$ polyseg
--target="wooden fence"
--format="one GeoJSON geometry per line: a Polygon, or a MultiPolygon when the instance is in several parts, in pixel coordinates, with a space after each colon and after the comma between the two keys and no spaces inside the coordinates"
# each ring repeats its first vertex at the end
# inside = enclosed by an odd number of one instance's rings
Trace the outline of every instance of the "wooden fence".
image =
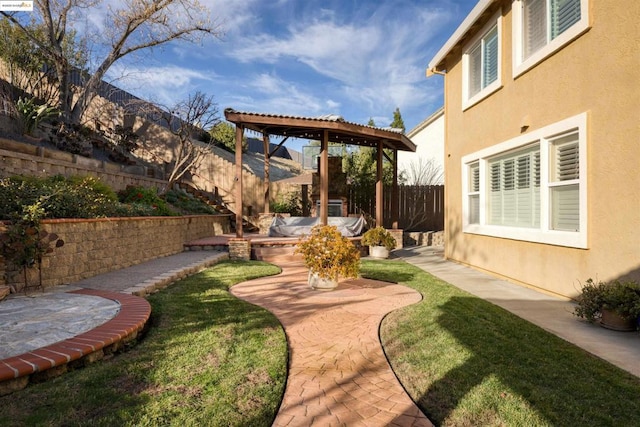
{"type": "MultiPolygon", "coordinates": [[[[408,231],[440,231],[444,229],[444,186],[440,185],[428,186],[421,186],[399,185],[398,190],[399,207],[398,228],[408,231]]],[[[348,214],[363,214],[375,217],[375,188],[365,189],[353,187],[349,187],[348,204],[348,214]]],[[[388,228],[392,227],[391,208],[392,187],[386,186],[383,191],[383,208],[384,226],[388,228]]]]}

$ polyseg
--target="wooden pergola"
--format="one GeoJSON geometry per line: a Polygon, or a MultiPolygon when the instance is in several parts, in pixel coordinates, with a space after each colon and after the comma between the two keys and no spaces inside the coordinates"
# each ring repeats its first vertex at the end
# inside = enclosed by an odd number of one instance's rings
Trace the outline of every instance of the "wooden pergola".
{"type": "Polygon", "coordinates": [[[416,151],[416,145],[398,129],[373,127],[347,122],[340,116],[333,115],[314,118],[242,112],[227,108],[224,112],[226,120],[236,125],[236,146],[235,150],[236,172],[236,238],[243,238],[242,216],[243,208],[242,197],[243,193],[242,174],[242,144],[245,128],[263,135],[265,159],[265,209],[269,210],[269,137],[273,135],[284,137],[278,148],[289,138],[297,138],[320,141],[320,169],[319,173],[320,191],[320,223],[326,225],[328,221],[329,187],[328,164],[328,148],[329,142],[372,147],[377,148],[376,208],[375,216],[377,224],[383,224],[383,167],[384,149],[390,149],[393,154],[391,161],[393,165],[393,188],[391,212],[393,228],[397,228],[398,209],[397,172],[397,151],[416,151]]]}

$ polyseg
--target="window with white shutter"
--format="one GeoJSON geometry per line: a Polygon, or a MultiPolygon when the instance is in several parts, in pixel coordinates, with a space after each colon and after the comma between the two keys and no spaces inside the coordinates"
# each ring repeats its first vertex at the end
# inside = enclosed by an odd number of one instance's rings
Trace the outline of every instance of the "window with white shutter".
{"type": "Polygon", "coordinates": [[[463,157],[465,198],[463,204],[464,232],[567,246],[586,248],[586,233],[587,207],[586,200],[586,126],[587,114],[584,113],[463,157]]]}
{"type": "Polygon", "coordinates": [[[468,222],[471,224],[479,224],[480,220],[480,172],[478,163],[475,163],[469,166],[469,191],[468,195],[469,205],[469,211],[468,222]]]}
{"type": "Polygon", "coordinates": [[[539,181],[536,186],[536,170],[539,170],[539,144],[488,161],[490,172],[489,224],[522,227],[537,227],[540,223],[540,198],[539,181]]]}
{"type": "Polygon", "coordinates": [[[467,108],[490,94],[501,86],[500,71],[500,51],[501,17],[497,13],[489,22],[477,36],[464,48],[463,61],[463,105],[467,108]]]}
{"type": "Polygon", "coordinates": [[[552,212],[551,227],[554,230],[579,231],[580,208],[579,201],[579,180],[580,176],[579,159],[579,144],[577,132],[573,132],[568,135],[562,136],[551,140],[551,168],[550,187],[552,212]]]}
{"type": "Polygon", "coordinates": [[[525,71],[568,43],[589,28],[588,17],[589,0],[513,0],[513,65],[514,77],[525,71]]]}

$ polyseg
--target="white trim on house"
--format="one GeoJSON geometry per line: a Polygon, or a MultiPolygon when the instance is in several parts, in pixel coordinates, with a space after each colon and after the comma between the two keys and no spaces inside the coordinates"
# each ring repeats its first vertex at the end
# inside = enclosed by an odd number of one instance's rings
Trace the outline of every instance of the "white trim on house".
{"type": "Polygon", "coordinates": [[[585,112],[539,129],[462,157],[462,188],[463,232],[466,233],[570,247],[588,249],[587,219],[587,124],[588,114],[585,112]],[[488,217],[490,182],[488,162],[497,157],[539,143],[540,159],[540,216],[539,227],[532,228],[498,225],[491,225],[488,217]],[[579,151],[579,178],[569,183],[579,186],[579,226],[577,231],[562,231],[552,229],[551,218],[553,210],[551,204],[552,191],[558,183],[551,176],[550,165],[552,161],[553,146],[557,138],[570,132],[577,132],[579,151]],[[470,188],[471,177],[469,176],[472,166],[479,165],[480,179],[479,223],[471,223],[470,195],[477,193],[470,188]]]}
{"type": "Polygon", "coordinates": [[[433,59],[429,62],[427,72],[434,71],[444,59],[451,51],[462,39],[478,19],[496,0],[480,0],[453,34],[436,54],[433,59]]]}

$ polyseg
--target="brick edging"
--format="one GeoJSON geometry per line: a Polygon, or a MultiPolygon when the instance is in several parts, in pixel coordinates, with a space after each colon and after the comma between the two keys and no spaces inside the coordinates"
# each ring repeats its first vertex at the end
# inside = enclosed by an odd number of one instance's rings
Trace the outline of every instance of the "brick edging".
{"type": "Polygon", "coordinates": [[[123,347],[125,343],[136,338],[139,332],[143,329],[151,314],[151,307],[147,300],[137,296],[121,293],[90,289],[80,289],[69,293],[97,296],[115,301],[120,304],[120,310],[114,318],[95,328],[69,339],[58,342],[23,354],[0,360],[0,395],[4,395],[23,388],[32,380],[36,381],[61,374],[66,371],[68,366],[75,367],[84,365],[100,359],[106,354],[112,353],[123,347]]]}

